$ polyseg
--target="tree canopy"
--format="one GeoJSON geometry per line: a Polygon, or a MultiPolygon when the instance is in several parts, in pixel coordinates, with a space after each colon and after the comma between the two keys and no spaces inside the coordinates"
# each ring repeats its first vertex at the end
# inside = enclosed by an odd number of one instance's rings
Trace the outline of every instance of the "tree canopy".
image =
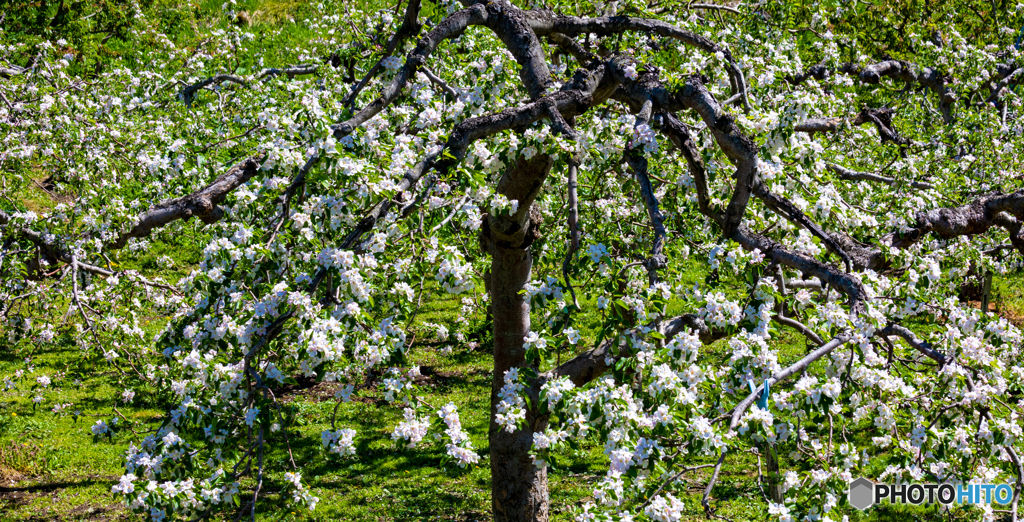
{"type": "MultiPolygon", "coordinates": [[[[10,345],[74,341],[85,359],[111,366],[129,387],[152,390],[167,405],[164,423],[150,434],[136,433],[115,493],[150,520],[191,519],[231,513],[255,517],[267,476],[281,476],[296,506],[314,510],[318,500],[303,483],[301,463],[265,461],[267,447],[289,447],[288,423],[276,392],[301,378],[336,382],[338,402],[377,388],[404,419],[386,430],[402,449],[437,444],[448,463],[490,466],[494,520],[548,520],[547,467],[562,455],[588,445],[604,447],[606,469],[577,520],[680,520],[682,480],[702,471],[702,510],[714,518],[719,469],[732,454],[754,452],[767,461],[763,503],[778,520],[840,520],[851,512],[845,488],[858,475],[889,481],[1008,482],[1013,502],[978,507],[977,514],[1016,520],[1024,478],[1022,335],[1009,318],[971,306],[992,275],[1018,271],[1024,254],[1021,109],[1023,5],[997,1],[779,2],[775,3],[409,1],[377,10],[356,11],[341,1],[322,1],[290,63],[269,49],[274,34],[253,34],[242,21],[182,46],[137,10],[124,37],[158,44],[83,68],[86,57],[65,39],[26,41],[38,23],[19,13],[19,32],[0,30],[0,313],[10,345]],[[421,346],[410,332],[428,330],[494,351],[488,452],[470,443],[455,405],[426,402],[417,391],[421,346]],[[155,238],[205,234],[202,258],[186,277],[173,281],[119,268],[119,258],[147,251],[155,238]],[[456,321],[438,326],[418,316],[425,295],[455,295],[462,301],[456,321]],[[28,209],[20,191],[34,182],[61,200],[47,212],[28,209]],[[140,314],[153,307],[170,320],[157,336],[143,331],[140,314]],[[779,352],[787,334],[804,338],[805,353],[779,352]],[[728,347],[724,360],[705,353],[712,343],[728,347]]],[[[339,423],[322,434],[322,448],[344,467],[365,435],[339,423]]],[[[98,421],[92,431],[98,438],[120,431],[114,422],[98,421]]],[[[237,22],[241,15],[229,1],[222,16],[237,22]]]]}

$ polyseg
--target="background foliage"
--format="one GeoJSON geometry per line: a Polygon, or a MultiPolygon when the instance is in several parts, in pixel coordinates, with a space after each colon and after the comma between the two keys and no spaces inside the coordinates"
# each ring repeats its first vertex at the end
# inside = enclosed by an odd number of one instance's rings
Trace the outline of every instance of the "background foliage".
{"type": "MultiPolygon", "coordinates": [[[[99,519],[131,517],[109,491],[122,471],[131,435],[160,425],[175,397],[107,363],[106,353],[96,347],[82,354],[77,318],[66,322],[71,296],[61,295],[19,312],[18,319],[53,323],[54,343],[40,343],[38,329],[12,320],[0,327],[0,374],[13,383],[0,397],[0,513],[12,519],[99,519]],[[93,437],[92,427],[98,419],[110,423],[109,437],[93,437]]],[[[391,12],[394,7],[370,1],[306,3],[263,0],[189,2],[63,1],[16,2],[5,11],[0,37],[3,63],[30,68],[41,52],[67,62],[63,74],[84,82],[113,81],[124,92],[133,91],[133,76],[158,73],[190,80],[225,71],[250,75],[264,68],[324,60],[362,40],[379,50],[372,31],[383,24],[381,15],[355,28],[353,10],[391,12]],[[180,71],[147,71],[154,56],[180,71]],[[101,75],[118,70],[132,71],[111,79],[101,75]],[[259,52],[236,53],[238,45],[259,52]]],[[[28,130],[44,154],[27,153],[25,161],[5,163],[0,205],[7,211],[65,212],[72,202],[101,209],[113,194],[125,204],[111,214],[113,227],[129,222],[131,201],[158,201],[194,191],[255,148],[255,140],[230,139],[251,129],[258,119],[224,95],[232,86],[202,93],[194,112],[176,99],[177,81],[160,88],[150,81],[134,91],[139,100],[121,99],[129,125],[108,158],[92,158],[73,150],[45,150],[46,133],[87,132],[93,124],[122,124],[95,107],[110,103],[110,93],[97,93],[92,113],[54,128],[28,130]],[[175,127],[160,127],[160,146],[183,151],[179,173],[160,180],[122,175],[130,167],[164,177],[167,165],[153,167],[139,138],[151,130],[147,119],[132,120],[131,110],[146,103],[175,127]],[[117,188],[95,190],[109,183],[117,188]]],[[[386,405],[380,390],[370,387],[337,409],[339,423],[357,427],[359,459],[339,465],[321,450],[320,433],[330,428],[336,385],[297,380],[280,388],[291,449],[277,445],[267,459],[283,464],[289,458],[301,462],[310,489],[322,502],[314,512],[293,510],[281,476],[263,494],[270,506],[260,516],[284,520],[487,520],[490,481],[485,465],[464,470],[443,461],[443,443],[400,452],[388,437],[402,412],[386,405]]],[[[830,32],[839,47],[833,61],[895,58],[924,63],[955,62],[942,44],[957,37],[981,48],[1016,38],[1004,28],[1022,26],[1022,8],[1005,1],[919,1],[768,2],[743,8],[744,15],[714,12],[706,16],[733,23],[737,29],[720,37],[739,46],[747,33],[762,40],[770,29],[793,34],[793,61],[808,65],[821,60],[821,37],[830,32]]],[[[438,286],[424,270],[427,291],[411,334],[421,351],[421,392],[433,403],[455,402],[474,445],[485,456],[490,360],[486,316],[481,306],[467,308],[460,297],[437,297],[438,286]],[[465,323],[462,339],[433,326],[465,323]]],[[[191,221],[154,234],[146,245],[121,251],[110,263],[174,285],[201,265],[208,242],[227,230],[191,221]]],[[[986,134],[972,140],[979,162],[936,178],[950,198],[963,203],[981,190],[1019,188],[1019,154],[999,163],[1000,150],[986,134]]],[[[555,519],[565,520],[590,497],[608,462],[599,444],[591,444],[567,455],[552,456],[555,519]]],[[[730,461],[719,484],[720,514],[736,519],[763,519],[768,515],[756,483],[760,461],[750,453],[730,461]]],[[[165,329],[174,303],[148,302],[144,292],[119,289],[121,305],[139,298],[134,325],[140,331],[124,358],[141,366],[154,338],[165,329]],[[131,347],[139,348],[138,360],[131,360],[131,347]]],[[[1024,284],[1016,257],[996,262],[995,296],[999,312],[1016,320],[1024,316],[1024,284]]],[[[936,114],[894,89],[860,94],[849,102],[855,107],[907,101],[900,119],[941,123],[936,114]]],[[[712,271],[696,256],[671,268],[668,276],[679,289],[707,283],[712,271]]],[[[587,296],[575,321],[587,345],[602,337],[608,320],[587,296]]],[[[872,513],[875,520],[974,518],[976,513],[960,510],[943,516],[933,509],[885,508],[872,513]]],[[[617,2],[620,14],[687,13],[687,2],[617,2]]],[[[639,59],[667,67],[693,64],[685,57],[646,47],[633,40],[639,59]]],[[[537,273],[558,273],[564,254],[552,237],[550,250],[539,244],[537,273]]],[[[790,333],[780,337],[779,355],[797,358],[807,350],[805,339],[790,333]]],[[[316,127],[286,86],[273,96],[295,110],[297,123],[316,127]]],[[[549,2],[552,8],[579,14],[609,7],[583,2],[549,2]]],[[[683,499],[688,518],[703,518],[698,487],[683,499]]],[[[323,89],[339,89],[350,82],[343,70],[319,80],[323,89]]],[[[910,139],[961,141],[922,125],[910,139]]],[[[701,354],[706,361],[728,359],[731,350],[722,342],[701,354]]],[[[733,296],[745,292],[744,282],[724,277],[720,289],[733,296]]],[[[992,123],[968,114],[960,133],[992,123]]],[[[681,212],[672,217],[676,230],[696,229],[681,212]]],[[[885,148],[864,138],[863,155],[869,157],[885,148]]],[[[439,21],[444,7],[429,4],[424,17],[439,21]]],[[[669,247],[681,259],[685,241],[669,247]]],[[[70,107],[57,106],[60,116],[74,116],[70,107]]],[[[669,311],[683,310],[687,303],[672,301],[669,311]]],[[[12,154],[15,130],[5,129],[12,154]]],[[[534,323],[544,323],[544,309],[538,309],[534,323]]],[[[463,230],[461,240],[472,243],[474,234],[463,230]]],[[[612,249],[629,250],[626,239],[612,249]]],[[[599,191],[599,176],[587,180],[599,191]]]]}

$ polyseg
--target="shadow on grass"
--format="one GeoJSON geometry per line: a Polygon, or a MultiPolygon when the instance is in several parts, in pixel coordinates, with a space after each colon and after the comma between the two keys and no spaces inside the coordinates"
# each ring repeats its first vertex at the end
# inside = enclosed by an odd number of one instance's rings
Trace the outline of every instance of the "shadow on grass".
{"type": "Polygon", "coordinates": [[[18,487],[6,487],[0,486],[0,493],[16,493],[20,492],[31,493],[40,493],[51,492],[69,488],[80,488],[102,484],[113,484],[117,481],[117,477],[90,477],[82,480],[74,481],[48,482],[39,482],[28,486],[18,487]]]}

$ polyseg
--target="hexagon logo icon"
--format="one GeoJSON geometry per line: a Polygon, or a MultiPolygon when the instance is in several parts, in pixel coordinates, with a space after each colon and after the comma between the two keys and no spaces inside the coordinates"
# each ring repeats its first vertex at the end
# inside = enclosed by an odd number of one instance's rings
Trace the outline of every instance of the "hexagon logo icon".
{"type": "Polygon", "coordinates": [[[848,497],[850,504],[855,508],[862,511],[868,509],[875,503],[874,494],[874,483],[870,480],[864,477],[860,477],[850,483],[848,497]]]}

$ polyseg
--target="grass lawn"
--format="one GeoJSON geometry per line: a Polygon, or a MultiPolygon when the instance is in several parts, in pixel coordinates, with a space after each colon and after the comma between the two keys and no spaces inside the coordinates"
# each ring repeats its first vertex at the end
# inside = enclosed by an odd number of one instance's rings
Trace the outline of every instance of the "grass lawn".
{"type": "MultiPolygon", "coordinates": [[[[401,417],[401,408],[387,403],[376,385],[357,391],[352,402],[339,406],[337,426],[357,429],[358,457],[345,460],[327,456],[320,446],[320,433],[329,427],[334,404],[332,384],[301,383],[277,390],[288,416],[295,419],[291,428],[274,434],[270,440],[274,450],[267,458],[284,466],[292,458],[321,502],[313,512],[297,511],[280,501],[283,477],[271,475],[261,497],[259,517],[270,520],[489,520],[490,491],[486,433],[490,374],[489,346],[459,348],[444,356],[440,349],[450,343],[432,337],[431,331],[418,331],[416,353],[425,378],[419,389],[424,400],[437,408],[450,401],[459,406],[464,426],[483,459],[480,466],[464,470],[452,464],[442,467],[443,445],[428,439],[416,449],[400,449],[389,435],[401,417]]],[[[127,520],[133,517],[109,491],[123,471],[123,456],[135,432],[158,426],[164,410],[141,389],[129,406],[120,401],[120,377],[96,356],[83,367],[80,349],[65,342],[42,349],[0,350],[0,376],[10,376],[30,362],[37,374],[52,375],[53,383],[41,393],[45,403],[35,408],[30,395],[19,391],[0,392],[0,520],[127,520]],[[112,440],[94,441],[89,427],[100,418],[109,421],[110,404],[118,403],[117,412],[131,422],[112,440]],[[74,403],[65,413],[55,414],[50,409],[57,403],[74,403]],[[77,420],[70,415],[72,410],[82,411],[77,420]]],[[[554,462],[550,477],[553,520],[572,520],[570,509],[590,499],[591,484],[600,479],[608,462],[599,447],[593,447],[554,462]]],[[[757,484],[758,460],[754,454],[733,454],[727,461],[714,493],[719,514],[738,520],[762,520],[768,515],[757,484]]],[[[146,271],[173,279],[187,271],[189,263],[200,255],[180,245],[156,242],[153,251],[130,262],[146,271]],[[166,252],[176,255],[175,270],[146,269],[151,259],[166,252]]],[[[1014,314],[1024,311],[1020,277],[996,277],[998,306],[1014,314]]],[[[420,319],[441,325],[454,320],[458,298],[425,301],[420,319]]],[[[688,520],[704,520],[700,500],[709,469],[689,477],[688,495],[684,497],[688,520]]],[[[937,519],[938,513],[926,510],[874,510],[871,520],[937,519]]],[[[791,331],[783,331],[781,362],[796,360],[805,353],[804,339],[791,331]]],[[[710,363],[726,357],[726,347],[719,343],[707,348],[701,358],[710,363]]],[[[163,320],[156,318],[146,328],[157,332],[163,320]]],[[[596,331],[585,331],[592,341],[596,331]]]]}
{"type": "MultiPolygon", "coordinates": [[[[400,407],[386,402],[377,384],[358,390],[351,402],[338,406],[337,425],[357,430],[357,456],[343,460],[324,453],[319,434],[330,427],[335,404],[333,384],[304,382],[276,390],[292,425],[269,436],[271,469],[282,469],[294,462],[320,502],[314,512],[296,511],[283,500],[284,474],[270,474],[261,494],[259,517],[265,520],[383,521],[388,520],[490,520],[490,482],[487,433],[491,374],[490,346],[486,341],[467,345],[436,338],[433,330],[415,331],[414,356],[424,376],[419,395],[436,410],[452,401],[459,407],[462,423],[483,461],[469,470],[442,464],[444,443],[430,439],[413,449],[400,448],[389,436],[403,415],[400,407]],[[451,354],[442,352],[448,345],[456,346],[451,354]]],[[[122,398],[123,380],[97,353],[85,354],[69,339],[42,347],[18,345],[0,325],[0,379],[32,367],[37,375],[49,375],[53,382],[35,392],[44,399],[37,406],[26,389],[33,381],[22,378],[19,390],[0,391],[0,521],[125,520],[136,519],[110,491],[124,471],[124,456],[131,441],[142,439],[142,433],[160,425],[167,410],[153,390],[138,389],[130,404],[122,398]],[[111,403],[124,421],[113,439],[94,440],[90,427],[99,420],[111,420],[111,403]],[[73,405],[57,412],[52,410],[63,403],[73,405]]],[[[609,460],[596,445],[554,461],[549,477],[553,520],[572,520],[572,509],[592,499],[592,484],[601,478],[609,460]]],[[[750,452],[730,455],[714,490],[716,513],[734,520],[765,520],[768,508],[757,484],[760,460],[750,452]]],[[[194,236],[177,238],[157,234],[146,253],[120,253],[121,265],[175,282],[199,263],[206,238],[198,226],[194,236]]],[[[316,36],[295,21],[296,13],[307,13],[311,6],[298,0],[250,0],[238,3],[247,9],[253,33],[267,32],[269,44],[282,47],[282,64],[291,59],[284,50],[290,45],[316,36]]],[[[221,0],[188,3],[196,9],[187,10],[167,0],[153,2],[152,15],[165,17],[184,40],[211,29],[192,13],[220,7],[221,0]]],[[[1016,274],[995,277],[994,296],[996,310],[1020,323],[1024,316],[1024,276],[1016,274]]],[[[931,508],[890,508],[882,505],[867,516],[851,513],[851,520],[939,520],[948,517],[931,508]]],[[[457,297],[430,300],[428,291],[418,321],[446,325],[455,320],[460,303],[457,297]]],[[[686,520],[706,520],[700,501],[710,468],[687,477],[686,520]]],[[[805,355],[805,339],[790,329],[780,332],[780,363],[785,365],[805,355]]],[[[41,188],[29,184],[21,189],[22,204],[42,213],[56,204],[41,188]]],[[[723,342],[704,348],[700,364],[716,364],[731,353],[723,342]]],[[[155,311],[140,321],[151,336],[162,328],[167,319],[155,311]]],[[[690,285],[705,278],[699,262],[672,283],[690,285]]],[[[580,322],[586,340],[595,341],[597,318],[584,316],[580,322]]],[[[52,305],[57,322],[69,304],[58,299],[52,305]]],[[[377,0],[359,0],[354,4],[363,8],[381,3],[377,0]]],[[[809,372],[822,374],[819,361],[809,372]]],[[[242,488],[251,492],[251,478],[242,488]]],[[[475,323],[488,327],[480,316],[475,323]]],[[[968,516],[956,511],[951,518],[968,516]]],[[[708,463],[697,458],[692,464],[708,463]]]]}

